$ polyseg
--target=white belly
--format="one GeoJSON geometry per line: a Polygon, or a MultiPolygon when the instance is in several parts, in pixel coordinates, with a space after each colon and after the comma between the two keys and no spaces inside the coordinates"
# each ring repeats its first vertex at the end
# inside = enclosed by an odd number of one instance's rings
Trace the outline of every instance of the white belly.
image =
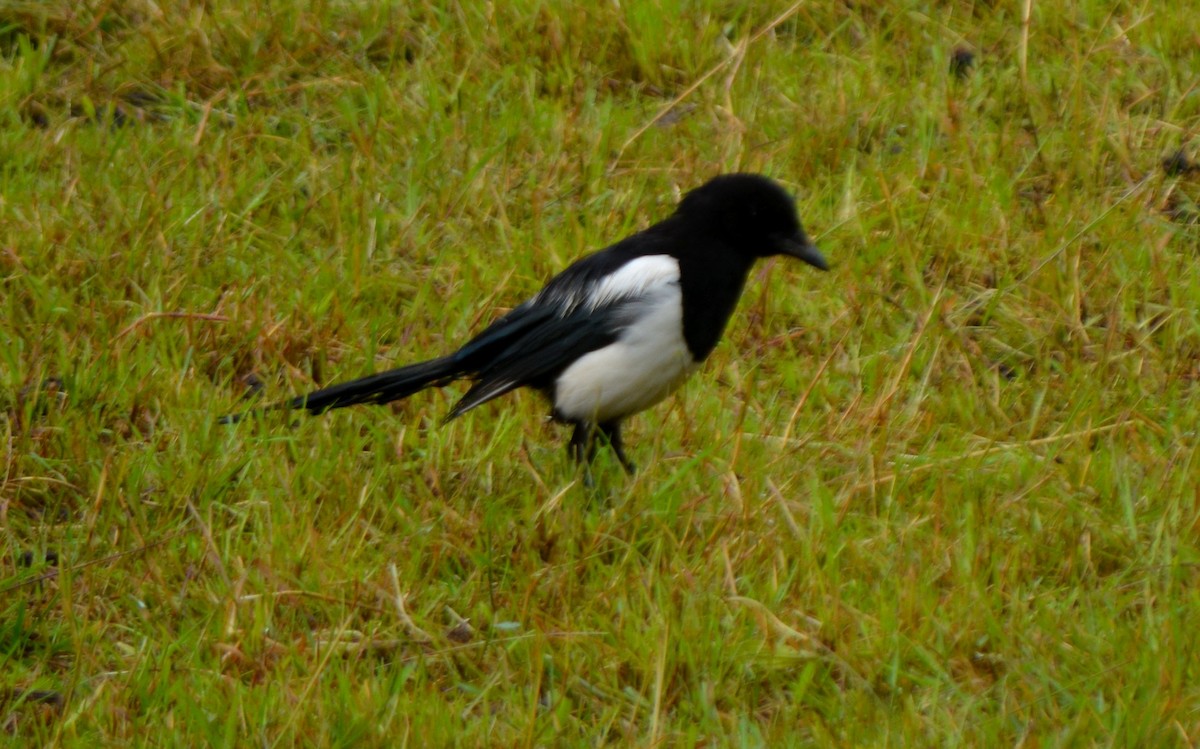
{"type": "Polygon", "coordinates": [[[556,414],[564,419],[600,423],[628,416],[656,404],[676,389],[687,377],[695,366],[682,334],[682,300],[678,283],[661,288],[631,311],[632,322],[614,343],[585,355],[564,370],[555,382],[554,403],[556,414]]]}

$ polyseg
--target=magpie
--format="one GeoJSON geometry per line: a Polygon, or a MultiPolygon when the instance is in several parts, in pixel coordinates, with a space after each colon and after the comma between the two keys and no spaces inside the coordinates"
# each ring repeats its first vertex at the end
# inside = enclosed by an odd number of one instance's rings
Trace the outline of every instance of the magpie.
{"type": "MultiPolygon", "coordinates": [[[[658,403],[678,387],[713,351],[736,305],[752,265],[760,258],[785,254],[827,271],[827,262],[801,226],[792,197],[776,182],[757,174],[727,174],[716,177],[686,194],[670,217],[570,265],[535,294],[448,355],[327,387],[269,407],[306,410],[314,415],[355,404],[384,404],[462,379],[473,383],[444,419],[448,421],[513,390],[529,386],[548,397],[553,420],[575,426],[567,449],[574,460],[588,464],[595,455],[597,436],[602,437],[627,472],[635,471],[621,441],[621,420],[658,403]]],[[[222,423],[237,422],[246,414],[222,416],[222,423]]]]}

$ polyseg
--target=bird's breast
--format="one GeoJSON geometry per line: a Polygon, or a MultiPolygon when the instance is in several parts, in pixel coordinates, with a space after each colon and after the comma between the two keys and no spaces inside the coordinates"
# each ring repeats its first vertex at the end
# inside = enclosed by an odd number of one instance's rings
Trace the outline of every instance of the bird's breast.
{"type": "Polygon", "coordinates": [[[556,378],[553,396],[555,414],[564,420],[601,423],[622,418],[652,406],[674,391],[694,369],[696,364],[684,339],[682,298],[679,283],[672,283],[656,289],[653,294],[631,306],[627,324],[613,343],[588,353],[571,364],[556,378]]]}

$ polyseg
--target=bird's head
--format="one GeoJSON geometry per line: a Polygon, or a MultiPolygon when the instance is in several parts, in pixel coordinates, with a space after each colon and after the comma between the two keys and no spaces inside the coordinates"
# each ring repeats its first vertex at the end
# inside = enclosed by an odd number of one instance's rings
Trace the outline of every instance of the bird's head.
{"type": "Polygon", "coordinates": [[[773,180],[757,174],[728,174],[716,177],[685,195],[678,208],[679,213],[701,221],[734,247],[756,257],[783,255],[794,257],[822,270],[829,270],[826,260],[805,232],[799,220],[792,196],[773,180]]]}

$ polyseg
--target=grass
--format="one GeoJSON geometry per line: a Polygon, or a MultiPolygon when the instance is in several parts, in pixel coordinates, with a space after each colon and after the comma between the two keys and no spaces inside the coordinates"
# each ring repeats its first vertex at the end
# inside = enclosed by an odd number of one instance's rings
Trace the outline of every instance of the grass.
{"type": "Polygon", "coordinates": [[[743,3],[674,0],[640,3],[185,3],[0,1],[0,439],[0,736],[16,745],[293,745],[1194,746],[1200,739],[1200,471],[1196,432],[1200,417],[1200,171],[1192,165],[1200,119],[1194,15],[1184,3],[1002,3],[743,3]],[[257,387],[270,399],[446,351],[577,257],[665,215],[683,190],[730,170],[765,171],[796,191],[803,218],[835,266],[829,275],[780,261],[756,271],[723,344],[682,393],[631,424],[627,437],[641,473],[627,480],[611,459],[598,466],[599,490],[584,490],[539,399],[524,393],[440,427],[457,389],[311,419],[266,418],[231,429],[214,421],[257,387]],[[974,53],[962,76],[950,69],[958,49],[974,53]]]}

